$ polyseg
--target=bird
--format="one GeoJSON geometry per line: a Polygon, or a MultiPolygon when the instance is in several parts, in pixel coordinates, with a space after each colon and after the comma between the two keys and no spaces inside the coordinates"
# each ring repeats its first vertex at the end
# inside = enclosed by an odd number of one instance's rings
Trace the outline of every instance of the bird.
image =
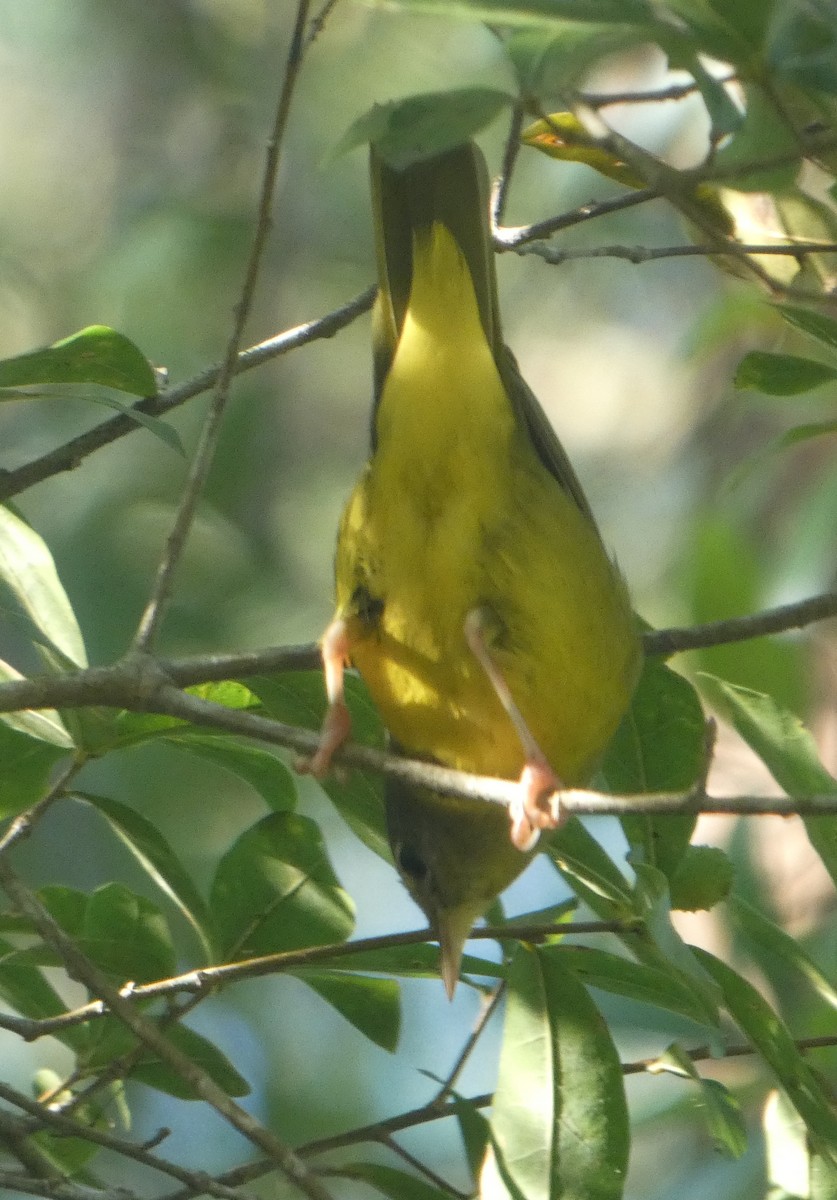
{"type": "Polygon", "coordinates": [[[336,611],[321,640],[328,708],[308,770],[322,778],[351,729],[342,684],[347,665],[358,669],[398,753],[466,771],[518,781],[510,811],[484,800],[460,798],[390,777],[385,781],[384,800],[392,857],[408,890],[424,912],[441,947],[441,974],[452,998],[468,933],[493,900],[528,865],[540,830],[561,826],[560,788],[586,783],[629,704],[640,666],[640,643],[626,583],[607,551],[568,456],[502,338],[489,219],[487,168],[479,147],[467,141],[402,163],[371,145],[370,172],[379,288],[373,318],[373,402],[370,455],[340,518],[335,557],[336,611]]]}

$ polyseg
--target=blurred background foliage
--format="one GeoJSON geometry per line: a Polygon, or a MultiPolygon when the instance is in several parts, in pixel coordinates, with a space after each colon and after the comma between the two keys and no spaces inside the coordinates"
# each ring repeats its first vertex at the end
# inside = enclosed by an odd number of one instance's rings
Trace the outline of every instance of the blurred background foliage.
{"type": "MultiPolygon", "coordinates": [[[[293,16],[288,0],[0,0],[0,150],[5,167],[0,214],[0,356],[14,355],[96,322],[124,332],[177,382],[221,358],[251,236],[266,135],[293,16]]],[[[633,264],[613,258],[574,260],[558,267],[507,252],[498,259],[506,337],[571,455],[605,534],[630,582],[637,609],[654,625],[686,624],[750,612],[833,587],[837,469],[827,438],[775,455],[762,451],[798,418],[783,400],[732,390],[733,367],[752,347],[798,351],[803,339],[781,323],[753,287],[726,277],[701,257],[633,264]]],[[[331,558],[338,513],[366,453],[370,396],[369,327],[365,317],[331,340],[310,345],[239,379],[160,650],[169,655],[314,640],[331,613],[331,558]]],[[[464,84],[512,89],[511,67],[495,35],[481,25],[346,2],[337,4],[303,71],[283,158],[275,224],[248,333],[249,343],[330,311],[372,283],[373,265],[365,159],[361,152],[328,158],[349,122],[377,101],[464,84]]],[[[371,1046],[292,978],[241,984],[199,1008],[195,1023],[217,1039],[255,1089],[249,1104],[293,1142],[371,1120],[424,1101],[453,1060],[478,1001],[465,987],[449,1007],[437,982],[404,982],[405,1021],[397,1057],[371,1046]]],[[[50,546],[96,664],[119,657],[134,631],[184,483],[184,461],[141,430],[19,497],[19,508],[50,546]]],[[[118,795],[160,825],[200,881],[222,848],[263,811],[245,787],[164,749],[147,747],[111,757],[90,770],[91,787],[118,795]]],[[[713,1157],[680,1082],[643,1077],[629,1082],[637,1130],[630,1196],[761,1196],[763,1169],[756,1125],[750,1151],[735,1163],[713,1157]]],[[[697,840],[726,843],[754,896],[837,968],[831,893],[803,839],[779,819],[746,822],[703,821],[697,840]]],[[[837,761],[834,635],[822,630],[694,654],[687,664],[772,693],[817,730],[832,767],[837,761]]],[[[33,882],[60,882],[87,890],[115,877],[142,891],[148,883],[90,810],[64,804],[20,855],[33,882]]],[[[359,935],[417,927],[418,919],[392,872],[349,836],[315,785],[303,785],[308,810],[324,825],[339,876],[357,901],[359,935]]],[[[557,163],[526,150],[518,164],[505,222],[523,224],[623,190],[582,164],[557,163]]],[[[707,117],[698,95],[676,103],[608,108],[613,126],[677,167],[697,164],[706,153],[707,117]]],[[[100,410],[78,399],[4,404],[2,465],[11,469],[102,419],[100,410]]],[[[173,1117],[178,1102],[137,1087],[134,1131],[139,1139],[172,1124],[165,1152],[214,1171],[232,1154],[233,1134],[196,1105],[187,1126],[173,1117]]],[[[679,244],[685,239],[676,212],[660,200],[574,227],[559,237],[561,247],[679,244]]],[[[583,84],[593,91],[651,90],[675,79],[660,52],[642,44],[599,61],[583,84]]],[[[659,1051],[666,1018],[606,996],[601,1004],[627,1059],[659,1051]]],[[[749,793],[772,785],[731,736],[721,732],[716,788],[749,793]]],[[[9,1078],[25,1091],[36,1067],[67,1068],[69,1055],[57,1043],[26,1046],[2,1034],[9,1078]]],[[[464,1187],[455,1134],[432,1126],[411,1132],[405,1142],[464,1187]]],[[[554,873],[538,863],[510,893],[509,911],[533,909],[565,894],[554,873]]],[[[688,937],[735,954],[734,935],[705,916],[682,918],[688,937]]],[[[496,1032],[467,1069],[461,1089],[491,1089],[497,1049],[496,1032]]],[[[199,397],[168,418],[191,449],[207,403],[199,397]]],[[[747,1059],[724,1071],[745,1097],[764,1090],[747,1059]]],[[[502,118],[480,137],[492,170],[498,170],[506,131],[502,118]]],[[[805,397],[805,421],[833,414],[834,386],[805,397]]],[[[791,993],[771,997],[806,1030],[804,1002],[791,993]]],[[[621,837],[614,822],[599,821],[594,830],[617,853],[621,837]]]]}

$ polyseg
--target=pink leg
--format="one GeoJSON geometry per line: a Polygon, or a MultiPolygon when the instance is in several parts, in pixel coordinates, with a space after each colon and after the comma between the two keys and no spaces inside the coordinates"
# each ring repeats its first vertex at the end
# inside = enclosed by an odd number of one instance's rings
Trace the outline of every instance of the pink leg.
{"type": "Polygon", "coordinates": [[[505,678],[492,657],[485,640],[485,613],[475,608],[466,617],[464,631],[469,646],[485,672],[520,739],[525,755],[525,763],[519,779],[517,793],[510,806],[511,828],[511,840],[516,847],[524,852],[530,850],[536,843],[540,830],[557,828],[563,823],[558,792],[561,784],[531,732],[511,693],[505,678]]]}
{"type": "Polygon", "coordinates": [[[339,619],[332,622],[326,630],[321,643],[328,706],[321,729],[318,747],[310,759],[302,759],[296,765],[300,773],[308,773],[321,780],[329,771],[333,755],[349,737],[351,730],[351,719],[344,697],[344,672],[349,656],[348,638],[345,622],[339,619]]]}

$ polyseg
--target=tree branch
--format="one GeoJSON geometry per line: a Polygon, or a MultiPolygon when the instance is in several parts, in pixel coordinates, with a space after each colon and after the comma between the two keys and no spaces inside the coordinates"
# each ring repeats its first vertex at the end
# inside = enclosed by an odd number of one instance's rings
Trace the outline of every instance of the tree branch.
{"type": "Polygon", "coordinates": [[[226,351],[174,523],[163,552],[149,599],[139,623],[134,640],[134,651],[146,654],[154,645],[172,595],[174,575],[180,562],[215,453],[228,403],[240,346],[251,309],[271,224],[271,214],[283,144],[293,96],[303,62],[309,0],[297,0],[297,11],[265,159],[254,237],[247,263],[240,297],[235,307],[233,325],[226,351]]]}
{"type": "Polygon", "coordinates": [[[645,654],[667,657],[675,653],[733,643],[804,627],[813,623],[837,617],[837,592],[828,592],[804,600],[762,611],[753,615],[717,621],[690,627],[664,629],[646,632],[643,637],[645,654]]]}
{"type": "MultiPolygon", "coordinates": [[[[137,432],[141,427],[128,416],[120,415],[103,422],[40,457],[11,470],[0,471],[0,501],[4,501],[51,477],[76,468],[92,453],[129,434],[137,432]]],[[[371,287],[344,305],[323,316],[294,327],[238,353],[234,371],[236,376],[312,342],[332,337],[372,307],[377,288],[371,287]]],[[[137,402],[132,408],[147,415],[163,416],[190,400],[204,393],[217,383],[222,366],[217,363],[189,380],[166,389],[157,395],[137,402]]]]}
{"type": "Polygon", "coordinates": [[[43,905],[21,881],[10,865],[6,856],[0,856],[0,885],[18,909],[32,924],[44,941],[59,957],[69,975],[85,986],[106,1004],[113,1014],[149,1049],[182,1078],[198,1096],[213,1108],[234,1128],[269,1157],[285,1176],[312,1200],[331,1200],[330,1193],[310,1172],[295,1153],[277,1137],[230,1098],[208,1073],[165,1037],[153,1021],[140,1012],[81,951],[74,941],[61,928],[43,905]]]}
{"type": "Polygon", "coordinates": [[[151,1152],[146,1148],[90,1125],[77,1121],[34,1100],[0,1081],[0,1098],[29,1114],[32,1120],[28,1122],[19,1121],[21,1135],[27,1136],[44,1129],[53,1131],[60,1136],[79,1138],[141,1163],[190,1187],[195,1195],[207,1193],[222,1200],[244,1200],[241,1193],[217,1182],[206,1172],[188,1170],[151,1152]]]}
{"type": "Polygon", "coordinates": [[[650,247],[613,245],[583,248],[558,248],[543,242],[530,242],[515,247],[515,252],[521,256],[529,255],[539,257],[551,265],[560,265],[568,261],[603,258],[616,258],[638,265],[657,260],[679,257],[708,257],[712,256],[745,257],[752,255],[777,255],[797,257],[812,253],[837,253],[837,242],[806,242],[778,244],[750,244],[730,242],[723,246],[711,245],[685,245],[662,247],[650,247]]]}

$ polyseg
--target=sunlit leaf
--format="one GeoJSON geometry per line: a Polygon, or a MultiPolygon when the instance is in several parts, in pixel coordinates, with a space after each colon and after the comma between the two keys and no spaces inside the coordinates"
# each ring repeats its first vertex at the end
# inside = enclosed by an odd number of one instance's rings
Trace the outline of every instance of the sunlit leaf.
{"type": "Polygon", "coordinates": [[[837,1161],[837,1121],[831,1097],[805,1059],[788,1030],[774,1011],[752,985],[719,959],[703,950],[694,950],[702,965],[714,978],[723,992],[724,1004],[740,1028],[775,1074],[797,1111],[805,1122],[813,1147],[832,1162],[837,1161]]]}
{"type": "MultiPolygon", "coordinates": [[[[607,750],[601,770],[610,790],[625,793],[687,790],[699,777],[704,766],[706,733],[704,715],[695,689],[687,680],[660,661],[649,658],[645,664],[629,708],[607,750]]],[[[696,817],[688,814],[660,816],[640,814],[623,817],[621,823],[634,853],[669,876],[677,870],[695,826],[696,817]]]]}
{"type": "MultiPolygon", "coordinates": [[[[74,742],[58,712],[53,709],[28,709],[7,712],[0,714],[0,718],[8,727],[28,736],[64,750],[73,749],[74,742]]],[[[25,677],[8,664],[0,660],[0,682],[20,680],[25,677]]]]}
{"type": "Polygon", "coordinates": [[[14,386],[45,383],[96,383],[139,396],[154,396],[158,388],[153,369],[139,349],[125,336],[105,326],[97,325],[87,327],[45,348],[0,361],[0,386],[14,386]]]}
{"type": "Polygon", "coordinates": [[[481,1196],[488,1200],[511,1196],[540,1197],[576,1196],[591,1200],[616,1200],[623,1194],[628,1152],[628,1117],[620,1062],[606,1025],[586,991],[568,964],[569,960],[561,947],[535,949],[520,947],[511,967],[498,1082],[494,1097],[491,1124],[495,1151],[483,1170],[481,1196]]]}

